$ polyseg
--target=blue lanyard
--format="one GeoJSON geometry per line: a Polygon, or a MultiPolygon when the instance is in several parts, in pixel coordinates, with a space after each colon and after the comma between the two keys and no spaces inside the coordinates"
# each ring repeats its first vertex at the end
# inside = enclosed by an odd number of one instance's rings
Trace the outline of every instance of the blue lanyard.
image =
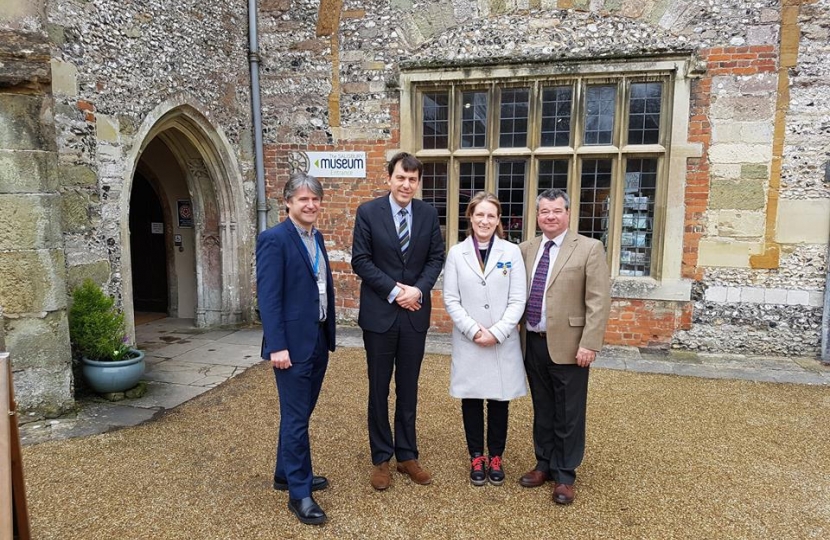
{"type": "MultiPolygon", "coordinates": [[[[320,257],[319,248],[315,238],[312,233],[312,241],[314,245],[314,253],[313,272],[316,278],[318,276],[319,268],[319,261],[320,257]]],[[[311,255],[310,251],[308,255],[311,255]]]]}

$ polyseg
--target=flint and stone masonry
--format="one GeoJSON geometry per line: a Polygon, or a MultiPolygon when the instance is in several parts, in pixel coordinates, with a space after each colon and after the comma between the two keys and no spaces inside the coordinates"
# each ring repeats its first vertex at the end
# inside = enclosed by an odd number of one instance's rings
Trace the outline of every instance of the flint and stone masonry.
{"type": "MultiPolygon", "coordinates": [[[[543,73],[612,74],[670,65],[675,77],[664,125],[671,133],[660,200],[658,271],[649,277],[615,277],[613,316],[606,336],[608,344],[740,354],[817,356],[820,351],[830,232],[830,117],[825,106],[830,96],[830,0],[743,0],[641,2],[634,0],[260,0],[259,45],[266,183],[270,225],[285,218],[280,196],[285,181],[307,151],[364,151],[367,156],[367,179],[325,178],[326,198],[320,226],[326,236],[338,288],[338,319],[353,324],[358,310],[358,281],[350,269],[351,233],[357,205],[385,192],[385,162],[395,150],[420,151],[414,84],[449,85],[446,78],[477,79],[484,88],[495,72],[516,81],[543,73]]],[[[247,34],[247,2],[78,0],[39,1],[11,0],[0,22],[0,309],[21,407],[48,415],[71,407],[73,386],[66,316],[69,291],[88,276],[107,289],[133,322],[133,275],[129,225],[131,188],[138,173],[147,179],[163,200],[171,313],[188,305],[197,324],[212,325],[255,320],[254,238],[256,208],[247,34]],[[194,229],[179,229],[174,207],[183,196],[193,200],[194,229]],[[175,235],[184,236],[187,250],[173,249],[175,235]]],[[[434,330],[447,332],[451,325],[435,290],[434,330]]]]}

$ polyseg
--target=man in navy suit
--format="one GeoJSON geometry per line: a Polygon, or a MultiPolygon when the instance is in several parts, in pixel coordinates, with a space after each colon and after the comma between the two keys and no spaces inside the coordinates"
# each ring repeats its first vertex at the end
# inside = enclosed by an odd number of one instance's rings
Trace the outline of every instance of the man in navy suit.
{"type": "Polygon", "coordinates": [[[395,455],[398,471],[407,475],[417,484],[431,484],[431,475],[420,466],[415,431],[418,382],[431,310],[430,293],[440,273],[444,260],[444,244],[436,210],[428,204],[416,198],[424,165],[412,155],[402,152],[395,155],[388,164],[389,194],[363,204],[357,210],[353,239],[352,268],[361,279],[359,324],[362,329],[367,357],[369,387],[368,426],[373,470],[369,481],[376,490],[384,490],[392,484],[388,461],[395,455]],[[388,397],[393,371],[396,385],[394,436],[389,422],[388,397]]]}
{"type": "Polygon", "coordinates": [[[324,476],[313,476],[308,430],[310,417],[315,407],[328,363],[329,351],[335,350],[335,321],[333,280],[322,234],[315,228],[323,197],[323,190],[319,180],[302,172],[291,175],[283,191],[289,219],[259,234],[256,251],[258,300],[263,329],[262,358],[271,362],[274,370],[280,405],[280,424],[274,478],[274,489],[290,492],[288,506],[303,524],[322,524],[328,519],[313,497],[311,492],[326,488],[329,482],[324,476]]]}

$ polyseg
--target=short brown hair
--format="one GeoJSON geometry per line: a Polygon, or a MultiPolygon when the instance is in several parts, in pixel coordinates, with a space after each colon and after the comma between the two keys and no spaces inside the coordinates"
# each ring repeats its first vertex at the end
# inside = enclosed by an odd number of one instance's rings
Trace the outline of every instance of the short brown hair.
{"type": "Polygon", "coordinates": [[[497,217],[499,218],[495,233],[500,238],[504,238],[504,234],[503,227],[501,222],[502,210],[500,202],[496,195],[490,192],[480,191],[474,195],[468,204],[465,214],[468,223],[466,232],[467,236],[471,236],[473,234],[472,223],[472,216],[478,204],[482,202],[489,202],[495,205],[497,209],[497,217]]]}
{"type": "Polygon", "coordinates": [[[403,170],[407,172],[417,171],[419,182],[423,172],[423,163],[414,156],[406,152],[400,152],[395,154],[389,162],[387,169],[389,177],[391,177],[398,162],[400,162],[403,170]]]}

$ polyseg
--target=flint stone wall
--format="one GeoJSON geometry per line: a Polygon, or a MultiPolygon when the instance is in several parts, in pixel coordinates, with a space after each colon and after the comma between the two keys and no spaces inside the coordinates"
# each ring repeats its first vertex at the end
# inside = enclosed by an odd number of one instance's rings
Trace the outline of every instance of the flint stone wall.
{"type": "Polygon", "coordinates": [[[101,280],[120,301],[122,290],[120,200],[124,179],[131,177],[134,165],[127,158],[136,146],[149,141],[137,140],[137,131],[160,105],[170,102],[188,103],[204,115],[226,137],[234,149],[245,183],[247,215],[240,223],[253,223],[255,196],[252,155],[249,70],[247,56],[247,2],[225,2],[145,0],[139,2],[58,0],[50,3],[48,12],[50,33],[54,38],[53,66],[61,76],[56,91],[56,122],[67,263],[71,286],[89,276],[101,280]],[[102,265],[110,266],[105,277],[102,273],[102,265]]]}

